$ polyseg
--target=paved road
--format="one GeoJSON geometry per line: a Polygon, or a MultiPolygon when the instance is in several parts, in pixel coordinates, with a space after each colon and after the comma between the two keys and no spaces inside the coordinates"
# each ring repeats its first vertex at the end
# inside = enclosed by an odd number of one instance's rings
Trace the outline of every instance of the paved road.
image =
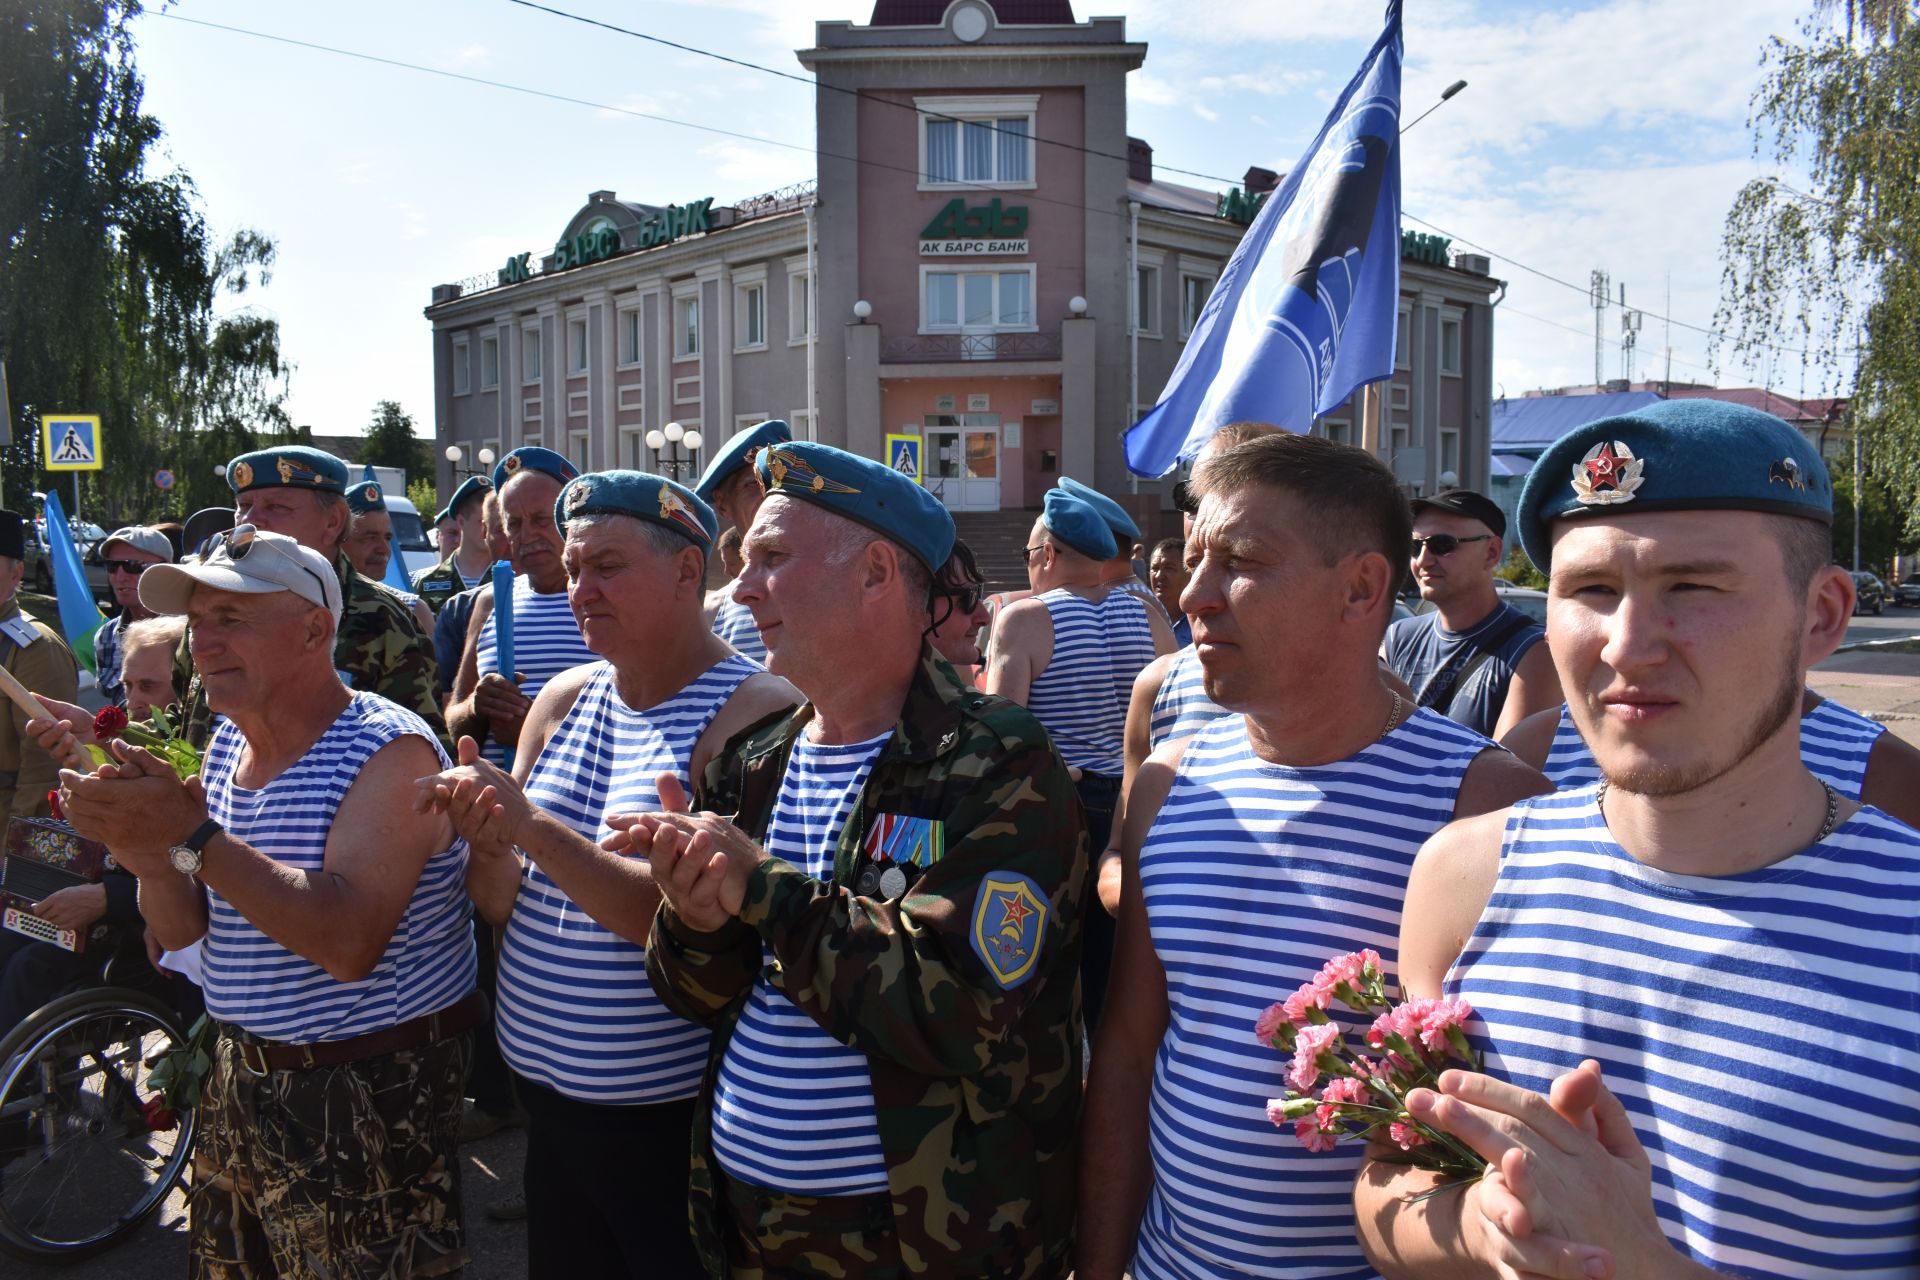
{"type": "Polygon", "coordinates": [[[1846,637],[1847,643],[1920,635],[1920,608],[1908,608],[1887,606],[1881,616],[1859,615],[1851,620],[1846,637]]]}
{"type": "MultiPolygon", "coordinates": [[[[524,1154],[525,1130],[516,1128],[460,1148],[468,1240],[476,1260],[464,1273],[466,1280],[523,1280],[527,1272],[525,1223],[498,1224],[486,1218],[481,1209],[518,1186],[524,1154]]],[[[15,1280],[177,1280],[187,1272],[186,1241],[183,1197],[178,1192],[135,1236],[103,1254],[71,1266],[38,1266],[0,1257],[0,1276],[15,1280]]]]}

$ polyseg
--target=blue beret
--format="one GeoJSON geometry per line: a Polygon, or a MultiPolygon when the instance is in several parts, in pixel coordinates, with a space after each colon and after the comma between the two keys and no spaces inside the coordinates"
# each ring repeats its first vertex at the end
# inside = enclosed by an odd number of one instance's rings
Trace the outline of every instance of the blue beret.
{"type": "Polygon", "coordinates": [[[759,454],[755,469],[767,494],[804,500],[859,523],[903,545],[936,574],[951,554],[956,534],[953,519],[941,502],[913,480],[885,465],[830,446],[804,441],[769,446],[759,454]]]}
{"type": "Polygon", "coordinates": [[[269,487],[289,487],[343,495],[348,483],[348,467],[339,457],[309,446],[289,445],[255,451],[238,456],[227,465],[226,478],[235,495],[254,489],[269,487]]]}
{"type": "Polygon", "coordinates": [[[755,451],[772,445],[788,443],[792,438],[792,431],[786,421],[776,419],[766,421],[733,436],[712,458],[693,489],[703,500],[711,501],[717,488],[734,473],[753,464],[755,451]]]}
{"type": "Polygon", "coordinates": [[[1111,527],[1096,506],[1080,493],[1057,487],[1047,491],[1043,500],[1043,523],[1055,537],[1080,554],[1099,561],[1112,560],[1119,552],[1111,527]]]}
{"type": "Polygon", "coordinates": [[[580,474],[578,468],[562,455],[552,450],[537,446],[526,446],[514,450],[501,459],[492,472],[492,488],[501,489],[509,479],[524,469],[544,473],[565,484],[580,474]]]}
{"type": "Polygon", "coordinates": [[[1115,538],[1117,556],[1124,541],[1128,546],[1142,537],[1142,532],[1131,516],[1116,500],[1101,492],[1070,477],[1063,477],[1058,483],[1059,487],[1091,504],[1108,525],[1115,538]]]}
{"type": "Polygon", "coordinates": [[[1551,525],[1555,520],[1676,510],[1747,510],[1804,517],[1831,524],[1834,498],[1830,476],[1816,449],[1799,432],[1778,418],[1750,407],[1709,399],[1660,401],[1628,414],[1595,420],[1561,437],[1542,454],[1529,473],[1520,496],[1517,519],[1521,543],[1537,567],[1550,570],[1551,525]]]}
{"type": "Polygon", "coordinates": [[[555,501],[555,525],[564,532],[571,519],[591,514],[619,514],[633,517],[671,529],[704,550],[710,549],[718,531],[718,520],[711,508],[692,491],[669,479],[631,470],[616,470],[584,474],[568,483],[555,501]]]}
{"type": "Polygon", "coordinates": [[[346,500],[351,513],[358,515],[378,510],[385,510],[384,494],[379,484],[371,479],[353,484],[346,494],[346,500]]]}
{"type": "Polygon", "coordinates": [[[454,491],[443,510],[435,516],[435,523],[450,517],[455,517],[462,507],[473,497],[480,496],[492,491],[494,487],[492,483],[487,477],[479,475],[469,475],[454,491]]]}

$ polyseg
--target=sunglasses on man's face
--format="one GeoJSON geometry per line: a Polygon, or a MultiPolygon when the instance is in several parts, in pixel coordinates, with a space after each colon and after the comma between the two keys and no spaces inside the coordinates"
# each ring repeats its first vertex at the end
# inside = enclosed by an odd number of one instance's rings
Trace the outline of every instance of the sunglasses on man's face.
{"type": "Polygon", "coordinates": [[[952,601],[956,612],[964,614],[971,614],[979,608],[984,594],[984,588],[980,585],[976,584],[965,588],[945,592],[946,598],[952,601]]]}
{"type": "Polygon", "coordinates": [[[148,562],[125,559],[109,559],[101,561],[108,573],[123,573],[138,577],[148,566],[148,562]]]}
{"type": "Polygon", "coordinates": [[[1175,508],[1185,514],[1192,515],[1197,513],[1198,501],[1194,496],[1188,482],[1183,480],[1175,483],[1171,491],[1171,498],[1175,508]]]}
{"type": "Polygon", "coordinates": [[[1417,536],[1412,538],[1411,558],[1418,559],[1425,550],[1437,558],[1448,556],[1463,544],[1491,540],[1494,535],[1490,534],[1461,538],[1451,534],[1441,533],[1422,538],[1417,536]]]}

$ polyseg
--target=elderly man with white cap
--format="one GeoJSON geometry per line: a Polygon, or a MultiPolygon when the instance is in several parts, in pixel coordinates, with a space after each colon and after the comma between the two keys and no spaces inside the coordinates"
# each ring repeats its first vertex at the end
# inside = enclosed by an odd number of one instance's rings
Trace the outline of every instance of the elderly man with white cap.
{"type": "MultiPolygon", "coordinates": [[[[239,525],[191,564],[155,566],[142,574],[141,601],[157,613],[187,615],[192,653],[216,725],[198,779],[184,780],[151,754],[114,743],[115,761],[88,775],[63,771],[62,803],[75,828],[112,848],[118,862],[139,878],[142,910],[162,945],[175,951],[203,941],[205,1004],[219,1031],[204,1089],[188,1231],[196,1276],[442,1275],[465,1264],[455,1140],[475,1026],[483,1017],[464,882],[468,850],[444,814],[415,812],[414,780],[448,765],[431,728],[417,715],[378,695],[346,689],[332,659],[343,600],[335,566],[290,538],[239,525]]],[[[90,726],[35,720],[42,744],[71,761],[90,726]]]]}
{"type": "Polygon", "coordinates": [[[107,570],[110,588],[119,612],[95,632],[94,645],[98,683],[102,695],[117,706],[125,707],[127,699],[123,676],[123,639],[127,625],[154,615],[138,599],[140,576],[148,566],[173,560],[173,547],[166,535],[155,527],[128,526],[114,530],[98,547],[98,557],[107,570]]]}

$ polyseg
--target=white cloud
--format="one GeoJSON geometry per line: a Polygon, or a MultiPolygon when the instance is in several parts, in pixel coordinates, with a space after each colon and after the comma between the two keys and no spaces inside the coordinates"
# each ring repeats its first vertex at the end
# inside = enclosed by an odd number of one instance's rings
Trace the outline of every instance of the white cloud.
{"type": "Polygon", "coordinates": [[[733,140],[719,140],[702,146],[699,153],[710,161],[709,175],[714,181],[729,184],[719,197],[722,201],[759,194],[813,178],[815,174],[812,154],[733,140]]]}

